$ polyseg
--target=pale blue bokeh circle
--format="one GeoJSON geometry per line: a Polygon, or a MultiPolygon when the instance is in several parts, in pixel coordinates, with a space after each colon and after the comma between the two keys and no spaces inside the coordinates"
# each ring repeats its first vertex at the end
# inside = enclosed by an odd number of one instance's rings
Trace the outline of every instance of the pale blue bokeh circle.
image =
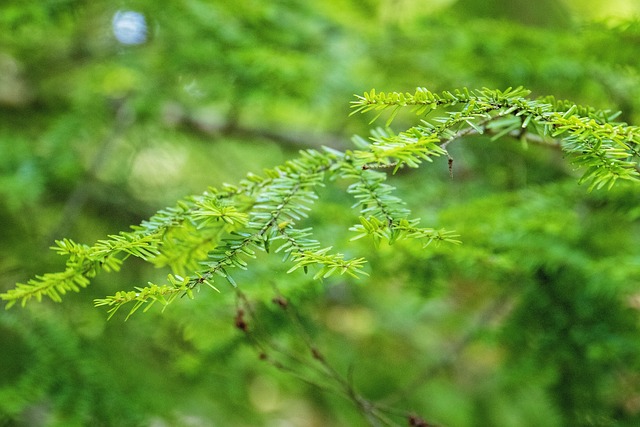
{"type": "Polygon", "coordinates": [[[147,25],[144,15],[138,12],[132,11],[118,11],[114,16],[112,22],[114,36],[120,43],[130,45],[135,45],[144,43],[147,38],[147,25]]]}

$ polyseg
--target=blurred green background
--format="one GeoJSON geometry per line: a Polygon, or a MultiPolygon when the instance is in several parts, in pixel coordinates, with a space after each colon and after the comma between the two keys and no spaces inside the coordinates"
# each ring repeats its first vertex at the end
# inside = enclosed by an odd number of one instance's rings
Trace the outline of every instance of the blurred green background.
{"type": "MultiPolygon", "coordinates": [[[[445,159],[390,179],[424,225],[458,230],[464,245],[421,248],[408,243],[372,250],[367,243],[349,243],[349,226],[357,215],[339,184],[326,188],[308,221],[325,243],[369,260],[369,278],[360,281],[332,280],[320,283],[300,274],[286,275],[278,257],[264,257],[237,280],[251,304],[265,341],[302,360],[289,362],[293,373],[265,364],[234,324],[237,300],[230,288],[217,295],[203,290],[194,301],[180,300],[165,310],[106,321],[105,311],[92,307],[92,299],[164,278],[166,273],[132,261],[119,274],[101,275],[81,294],[67,295],[62,305],[47,301],[0,312],[0,426],[369,426],[366,416],[347,399],[319,387],[336,380],[316,373],[314,361],[300,344],[310,338],[331,365],[367,399],[386,405],[390,422],[407,426],[406,413],[415,413],[434,424],[450,426],[640,426],[640,246],[640,190],[624,183],[611,190],[588,193],[560,152],[509,141],[474,138],[451,145],[455,175],[450,179],[445,159]],[[280,292],[289,299],[299,321],[290,320],[270,300],[280,292]]],[[[87,243],[128,228],[182,197],[277,165],[307,147],[348,148],[352,134],[368,135],[370,117],[348,116],[351,97],[369,89],[409,91],[420,85],[434,91],[459,88],[526,86],[535,96],[552,95],[599,108],[622,110],[621,120],[640,124],[640,5],[637,1],[529,0],[184,0],[180,2],[55,0],[32,2],[5,0],[0,4],[0,292],[39,274],[64,266],[47,248],[63,236],[87,243]]],[[[417,120],[407,115],[395,120],[398,129],[417,120]]]]}

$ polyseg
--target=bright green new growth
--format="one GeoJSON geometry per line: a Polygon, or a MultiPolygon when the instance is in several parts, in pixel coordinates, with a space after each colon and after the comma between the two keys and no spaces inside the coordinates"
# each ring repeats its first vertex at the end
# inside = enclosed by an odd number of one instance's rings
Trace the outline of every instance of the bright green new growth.
{"type": "Polygon", "coordinates": [[[640,175],[639,158],[640,128],[613,122],[618,114],[578,106],[567,101],[557,101],[552,98],[529,99],[527,90],[520,88],[502,91],[485,89],[479,91],[459,90],[437,94],[420,87],[413,93],[366,93],[352,102],[353,114],[379,110],[375,119],[386,110],[391,110],[387,128],[403,107],[425,117],[420,124],[397,134],[388,129],[376,129],[369,140],[354,138],[358,149],[344,152],[329,148],[302,151],[299,157],[260,175],[250,174],[237,185],[223,185],[221,189],[211,188],[205,193],[179,201],[175,207],[162,210],[138,226],[90,246],[78,244],[67,239],[58,242],[52,249],[68,258],[64,272],[43,274],[0,295],[9,308],[19,301],[24,306],[32,297],[40,301],[44,295],[59,303],[63,294],[84,288],[99,271],[117,271],[129,256],[137,257],[159,267],[168,266],[171,270],[165,285],[154,284],[95,300],[95,306],[108,306],[109,318],[125,304],[132,303],[128,316],[143,307],[146,312],[156,301],[165,306],[181,296],[193,297],[194,290],[206,285],[217,291],[216,281],[222,279],[235,287],[232,269],[246,269],[258,251],[280,253],[285,261],[293,264],[289,271],[314,269],[314,278],[322,279],[337,274],[358,277],[365,274],[363,258],[347,259],[315,239],[311,228],[299,228],[298,223],[305,218],[317,198],[316,189],[336,179],[350,181],[347,191],[356,201],[353,207],[359,209],[359,222],[349,229],[357,234],[350,240],[371,237],[376,246],[384,239],[390,244],[402,239],[422,239],[424,246],[434,241],[457,243],[456,235],[450,231],[422,228],[386,181],[385,168],[395,172],[404,166],[415,168],[437,156],[448,155],[450,167],[453,160],[446,151],[449,144],[466,136],[484,134],[496,139],[512,136],[528,142],[558,146],[568,154],[572,162],[584,170],[581,182],[590,182],[589,189],[613,186],[618,179],[638,181],[640,175]]]}

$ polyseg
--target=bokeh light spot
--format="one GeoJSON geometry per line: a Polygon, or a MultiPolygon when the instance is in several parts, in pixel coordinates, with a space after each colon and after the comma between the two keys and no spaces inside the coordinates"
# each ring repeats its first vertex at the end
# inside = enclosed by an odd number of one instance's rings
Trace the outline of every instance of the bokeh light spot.
{"type": "Polygon", "coordinates": [[[144,43],[147,38],[147,27],[146,20],[143,14],[133,11],[117,11],[114,16],[112,22],[114,36],[120,43],[130,45],[136,45],[144,43]]]}

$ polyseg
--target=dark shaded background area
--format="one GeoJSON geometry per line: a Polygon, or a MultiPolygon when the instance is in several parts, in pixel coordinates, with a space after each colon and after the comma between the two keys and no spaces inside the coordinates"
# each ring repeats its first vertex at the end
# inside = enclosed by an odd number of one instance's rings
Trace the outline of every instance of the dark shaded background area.
{"type": "MultiPolygon", "coordinates": [[[[372,250],[366,243],[350,242],[348,228],[357,216],[339,183],[325,189],[308,222],[326,243],[370,260],[368,280],[318,282],[300,274],[286,275],[278,257],[264,257],[237,280],[256,311],[254,322],[268,341],[293,356],[286,371],[264,363],[234,325],[237,301],[229,288],[217,294],[203,290],[196,299],[134,316],[126,323],[92,307],[92,299],[166,277],[166,273],[132,261],[121,273],[101,276],[81,294],[66,295],[64,304],[44,302],[0,312],[0,426],[368,426],[366,412],[332,389],[336,379],[319,373],[302,344],[310,338],[334,369],[367,399],[386,405],[390,422],[405,425],[407,411],[443,426],[561,426],[565,425],[632,426],[640,423],[640,333],[638,326],[640,271],[640,191],[629,184],[591,193],[577,183],[578,174],[558,152],[513,141],[474,138],[451,145],[456,167],[451,180],[445,159],[390,180],[425,226],[446,227],[460,232],[464,245],[421,248],[406,244],[372,250]],[[298,320],[287,317],[271,299],[285,294],[298,320]]],[[[526,86],[536,96],[551,95],[599,108],[623,111],[620,120],[640,123],[640,83],[637,61],[640,44],[637,2],[462,0],[333,0],[126,2],[53,0],[27,2],[7,0],[0,7],[0,292],[63,264],[46,248],[65,236],[87,244],[138,223],[177,199],[279,164],[306,147],[348,148],[352,134],[368,135],[370,117],[348,116],[351,97],[369,89],[407,91],[423,85],[433,91],[459,88],[526,86]]],[[[393,123],[398,129],[418,119],[406,114],[393,123]]]]}

